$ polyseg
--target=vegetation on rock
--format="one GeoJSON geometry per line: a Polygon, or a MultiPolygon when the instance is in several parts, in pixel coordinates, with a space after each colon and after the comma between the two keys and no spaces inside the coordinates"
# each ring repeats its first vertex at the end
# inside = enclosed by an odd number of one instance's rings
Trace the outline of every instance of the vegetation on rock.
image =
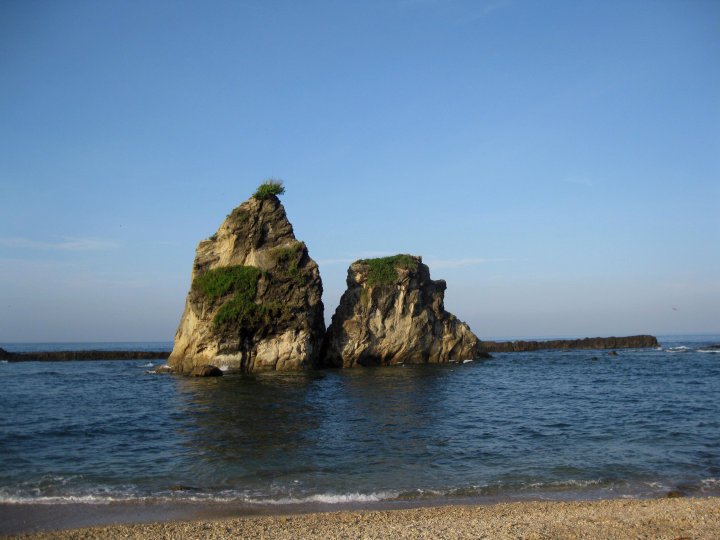
{"type": "Polygon", "coordinates": [[[268,305],[258,304],[249,299],[244,294],[236,293],[233,297],[222,305],[215,316],[213,322],[216,329],[221,328],[227,325],[236,325],[247,328],[255,328],[261,323],[267,324],[271,319],[278,318],[283,314],[282,306],[278,304],[268,305]]]}
{"type": "Polygon", "coordinates": [[[402,254],[387,257],[368,259],[362,259],[356,262],[370,266],[367,281],[368,286],[372,287],[377,286],[391,285],[397,280],[398,276],[397,269],[407,269],[413,271],[417,269],[418,263],[417,259],[410,255],[402,254]]]}
{"type": "Polygon", "coordinates": [[[193,288],[205,297],[211,300],[219,299],[232,294],[234,295],[222,304],[215,315],[213,322],[216,329],[232,323],[247,327],[254,327],[272,317],[277,316],[282,312],[281,306],[266,306],[254,302],[257,291],[257,283],[263,271],[255,267],[238,265],[213,269],[197,277],[193,283],[193,288]]]}
{"type": "Polygon", "coordinates": [[[285,194],[285,189],[282,181],[275,179],[268,179],[259,186],[253,196],[259,200],[264,200],[274,196],[285,194]]]}
{"type": "Polygon", "coordinates": [[[300,241],[290,246],[277,248],[273,250],[271,254],[277,264],[283,269],[286,276],[294,280],[297,284],[302,285],[305,283],[305,277],[302,273],[299,268],[300,261],[306,245],[300,241]]]}
{"type": "Polygon", "coordinates": [[[198,276],[194,279],[192,287],[209,299],[213,300],[224,296],[232,292],[237,292],[247,297],[251,300],[255,298],[257,282],[261,273],[260,269],[255,267],[238,265],[218,268],[210,270],[198,276]]]}

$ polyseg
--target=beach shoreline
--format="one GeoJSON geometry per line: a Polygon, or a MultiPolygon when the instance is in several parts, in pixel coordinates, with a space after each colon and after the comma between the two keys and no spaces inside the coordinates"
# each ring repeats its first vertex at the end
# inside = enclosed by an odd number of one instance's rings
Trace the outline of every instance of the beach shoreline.
{"type": "Polygon", "coordinates": [[[85,528],[23,533],[14,537],[35,539],[136,538],[356,538],[505,538],[678,538],[708,539],[720,537],[720,497],[689,498],[612,499],[585,501],[548,501],[502,502],[490,504],[426,506],[400,509],[369,509],[290,513],[215,516],[199,514],[162,521],[122,524],[122,518],[115,523],[85,528]]]}

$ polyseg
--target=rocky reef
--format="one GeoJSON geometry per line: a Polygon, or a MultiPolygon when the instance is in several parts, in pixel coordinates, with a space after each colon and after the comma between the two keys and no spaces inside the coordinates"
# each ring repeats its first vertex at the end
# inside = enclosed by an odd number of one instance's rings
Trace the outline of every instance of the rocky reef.
{"type": "Polygon", "coordinates": [[[481,350],[488,352],[519,352],[552,349],[579,349],[594,350],[632,348],[657,348],[659,344],[656,337],[649,335],[637,335],[622,337],[600,337],[569,340],[523,341],[510,341],[506,342],[486,341],[481,342],[481,350]]]}
{"type": "Polygon", "coordinates": [[[322,299],[322,285],[317,264],[310,257],[305,244],[297,240],[283,206],[277,196],[284,191],[281,184],[270,182],[260,186],[256,194],[231,212],[215,234],[198,244],[192,271],[192,283],[175,337],[174,345],[168,364],[177,372],[188,374],[196,367],[210,365],[233,371],[253,372],[272,370],[296,370],[318,366],[325,329],[322,299]]]}
{"type": "Polygon", "coordinates": [[[444,309],[445,280],[431,280],[429,270],[420,257],[408,255],[398,255],[391,257],[360,260],[352,264],[348,270],[347,287],[328,329],[323,358],[324,365],[330,367],[346,367],[408,363],[438,363],[489,356],[480,350],[480,342],[467,325],[444,309]]]}
{"type": "Polygon", "coordinates": [[[116,350],[86,350],[64,351],[42,351],[18,353],[10,352],[0,348],[0,360],[6,360],[12,362],[41,361],[84,361],[107,360],[141,360],[164,359],[168,358],[169,353],[164,351],[138,351],[116,350]]]}

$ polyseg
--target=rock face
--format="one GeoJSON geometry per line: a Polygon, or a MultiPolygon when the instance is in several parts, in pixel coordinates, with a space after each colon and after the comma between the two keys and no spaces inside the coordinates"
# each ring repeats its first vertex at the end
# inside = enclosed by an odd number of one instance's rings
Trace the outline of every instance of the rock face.
{"type": "Polygon", "coordinates": [[[309,256],[305,244],[296,239],[283,207],[278,198],[272,194],[260,197],[254,196],[231,212],[212,238],[199,242],[192,272],[192,284],[175,338],[174,347],[168,363],[175,371],[188,374],[197,366],[212,365],[231,371],[294,370],[317,367],[325,329],[322,299],[322,285],[317,265],[309,256]]]}
{"type": "Polygon", "coordinates": [[[326,337],[324,364],[329,367],[346,367],[408,363],[439,363],[489,356],[480,351],[478,339],[466,324],[444,310],[444,292],[447,286],[444,280],[431,280],[429,270],[419,257],[407,255],[357,261],[350,266],[347,279],[347,288],[334,315],[326,337]]]}

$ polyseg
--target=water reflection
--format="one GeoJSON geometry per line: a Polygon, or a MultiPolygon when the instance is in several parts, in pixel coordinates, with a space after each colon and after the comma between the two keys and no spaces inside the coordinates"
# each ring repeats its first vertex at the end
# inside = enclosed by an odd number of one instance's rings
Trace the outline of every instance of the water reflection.
{"type": "Polygon", "coordinates": [[[717,460],[697,452],[708,446],[708,429],[698,426],[698,421],[713,422],[718,403],[709,397],[717,386],[712,379],[689,375],[667,381],[655,360],[636,355],[631,362],[587,362],[583,353],[546,357],[538,353],[501,356],[491,361],[467,365],[394,367],[301,373],[228,376],[216,379],[176,378],[180,408],[175,424],[185,450],[185,478],[204,489],[231,489],[267,497],[300,497],[304,494],[333,493],[414,492],[449,488],[470,493],[491,490],[523,490],[530,486],[594,486],[627,482],[645,482],[662,471],[666,478],[692,476],[698,483],[716,476],[717,460]],[[704,385],[709,392],[688,394],[684,386],[692,383],[693,388],[704,385]],[[670,384],[676,386],[674,393],[659,391],[670,384]],[[681,406],[671,396],[687,395],[681,406]]]}
{"type": "Polygon", "coordinates": [[[388,486],[392,469],[425,468],[447,435],[434,427],[447,412],[447,378],[453,371],[446,367],[415,366],[308,373],[240,375],[209,379],[182,378],[177,380],[183,419],[177,428],[192,456],[190,467],[196,479],[210,485],[262,490],[271,481],[277,484],[278,489],[308,489],[332,484],[334,489],[357,489],[356,481],[369,466],[377,472],[388,471],[388,486]]]}

